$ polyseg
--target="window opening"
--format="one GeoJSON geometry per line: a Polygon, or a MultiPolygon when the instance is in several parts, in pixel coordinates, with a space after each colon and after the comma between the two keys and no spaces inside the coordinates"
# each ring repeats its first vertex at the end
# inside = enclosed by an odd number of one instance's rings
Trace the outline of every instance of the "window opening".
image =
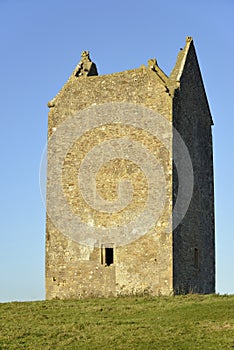
{"type": "Polygon", "coordinates": [[[114,263],[114,248],[112,247],[106,247],[104,244],[101,248],[101,264],[108,266],[109,266],[114,263]]]}
{"type": "Polygon", "coordinates": [[[199,253],[197,248],[195,248],[194,251],[194,267],[197,268],[199,267],[199,253]]]}
{"type": "Polygon", "coordinates": [[[113,248],[105,248],[106,261],[105,262],[107,266],[111,266],[109,265],[113,264],[114,260],[113,257],[114,259],[113,252],[113,248]]]}

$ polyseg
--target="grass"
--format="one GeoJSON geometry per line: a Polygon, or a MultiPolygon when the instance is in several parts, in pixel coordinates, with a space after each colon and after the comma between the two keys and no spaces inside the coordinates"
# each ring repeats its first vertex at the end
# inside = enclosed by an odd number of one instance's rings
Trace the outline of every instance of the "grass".
{"type": "Polygon", "coordinates": [[[216,350],[234,349],[234,296],[200,295],[190,295],[186,296],[166,297],[136,297],[76,300],[59,300],[32,302],[17,302],[0,304],[0,349],[18,349],[42,350],[66,349],[100,349],[127,350],[142,349],[146,350],[159,349],[198,349],[205,350],[212,349],[216,350]]]}

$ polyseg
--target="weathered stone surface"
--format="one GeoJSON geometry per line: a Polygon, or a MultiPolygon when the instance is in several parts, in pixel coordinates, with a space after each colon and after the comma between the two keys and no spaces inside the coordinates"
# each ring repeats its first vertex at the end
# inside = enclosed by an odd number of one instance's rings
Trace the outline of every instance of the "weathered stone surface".
{"type": "MultiPolygon", "coordinates": [[[[194,178],[194,183],[193,196],[188,210],[185,217],[181,223],[176,229],[173,235],[173,267],[174,279],[173,283],[175,291],[182,292],[213,293],[215,290],[215,260],[214,237],[214,211],[213,166],[212,135],[211,130],[212,120],[193,44],[191,38],[188,38],[186,48],[179,54],[187,56],[182,69],[175,71],[171,75],[178,74],[176,79],[179,79],[179,89],[177,89],[173,101],[173,119],[174,125],[182,137],[189,151],[193,166],[194,178]],[[195,262],[195,255],[197,255],[198,262],[195,262]]],[[[176,178],[173,182],[175,189],[176,183],[176,178]]]]}
{"type": "MultiPolygon", "coordinates": [[[[175,67],[169,79],[157,65],[156,60],[149,60],[149,66],[104,76],[88,76],[98,74],[86,51],[83,55],[82,60],[60,92],[49,104],[48,137],[49,139],[60,125],[71,117],[91,106],[116,102],[127,102],[146,107],[164,117],[171,126],[164,137],[169,140],[169,149],[156,137],[145,130],[115,123],[93,128],[74,141],[64,157],[62,171],[62,186],[65,199],[74,214],[80,217],[83,221],[95,227],[112,227],[134,219],[143,209],[147,200],[148,188],[147,178],[141,168],[129,160],[118,158],[102,166],[96,174],[96,187],[98,192],[105,201],[113,202],[118,197],[116,185],[122,178],[132,182],[134,194],[129,205],[121,211],[106,213],[94,209],[84,199],[77,180],[79,169],[83,160],[93,147],[111,139],[130,139],[142,145],[159,160],[164,173],[165,182],[158,182],[158,187],[163,186],[165,190],[165,198],[163,211],[159,219],[147,233],[126,245],[117,246],[107,240],[104,244],[97,239],[95,244],[88,246],[83,245],[60,232],[56,224],[56,219],[47,215],[46,234],[46,298],[78,298],[90,296],[131,295],[131,294],[168,295],[175,291],[182,292],[194,291],[202,293],[215,292],[214,249],[213,176],[212,153],[211,118],[192,40],[188,39],[184,49],[180,53],[175,67]],[[174,231],[167,228],[173,225],[173,206],[178,185],[175,170],[173,171],[173,124],[183,138],[190,152],[194,170],[194,192],[189,209],[180,225],[174,231]],[[108,267],[105,263],[105,255],[109,246],[113,252],[113,262],[108,267]]],[[[48,152],[48,172],[47,195],[56,198],[55,183],[61,179],[55,178],[52,164],[53,156],[49,147],[48,152]]],[[[65,134],[55,150],[57,155],[63,157],[61,150],[67,136],[65,134]]],[[[61,218],[66,209],[61,205],[59,209],[61,218]]]]}

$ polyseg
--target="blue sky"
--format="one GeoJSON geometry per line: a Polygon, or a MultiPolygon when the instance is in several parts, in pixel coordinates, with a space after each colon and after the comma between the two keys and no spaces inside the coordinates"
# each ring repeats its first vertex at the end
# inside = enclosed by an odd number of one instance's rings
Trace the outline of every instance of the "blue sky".
{"type": "Polygon", "coordinates": [[[234,233],[233,208],[234,186],[233,178],[234,170],[233,154],[234,146],[233,90],[234,72],[233,68],[234,56],[234,0],[163,1],[159,0],[143,2],[129,0],[109,1],[43,0],[39,1],[27,0],[0,0],[1,63],[0,68],[1,124],[1,190],[0,251],[0,301],[27,300],[44,299],[44,274],[45,210],[40,196],[39,181],[39,169],[41,155],[46,142],[47,128],[47,103],[61,88],[79,61],[81,51],[90,49],[91,57],[98,67],[99,74],[106,74],[133,68],[146,64],[148,59],[156,57],[161,68],[169,74],[175,63],[180,47],[184,47],[186,35],[193,36],[210,106],[215,124],[213,129],[215,170],[216,225],[217,293],[234,294],[234,233]]]}

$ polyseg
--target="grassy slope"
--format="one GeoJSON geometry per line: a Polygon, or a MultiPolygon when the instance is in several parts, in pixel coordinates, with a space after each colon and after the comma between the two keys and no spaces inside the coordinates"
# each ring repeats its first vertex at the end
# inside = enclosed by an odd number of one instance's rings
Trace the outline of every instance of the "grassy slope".
{"type": "Polygon", "coordinates": [[[142,297],[76,300],[60,300],[33,302],[0,304],[0,349],[41,349],[45,350],[52,349],[115,349],[145,349],[200,349],[204,350],[213,349],[234,349],[234,296],[205,296],[191,295],[189,296],[165,297],[142,297]]]}

